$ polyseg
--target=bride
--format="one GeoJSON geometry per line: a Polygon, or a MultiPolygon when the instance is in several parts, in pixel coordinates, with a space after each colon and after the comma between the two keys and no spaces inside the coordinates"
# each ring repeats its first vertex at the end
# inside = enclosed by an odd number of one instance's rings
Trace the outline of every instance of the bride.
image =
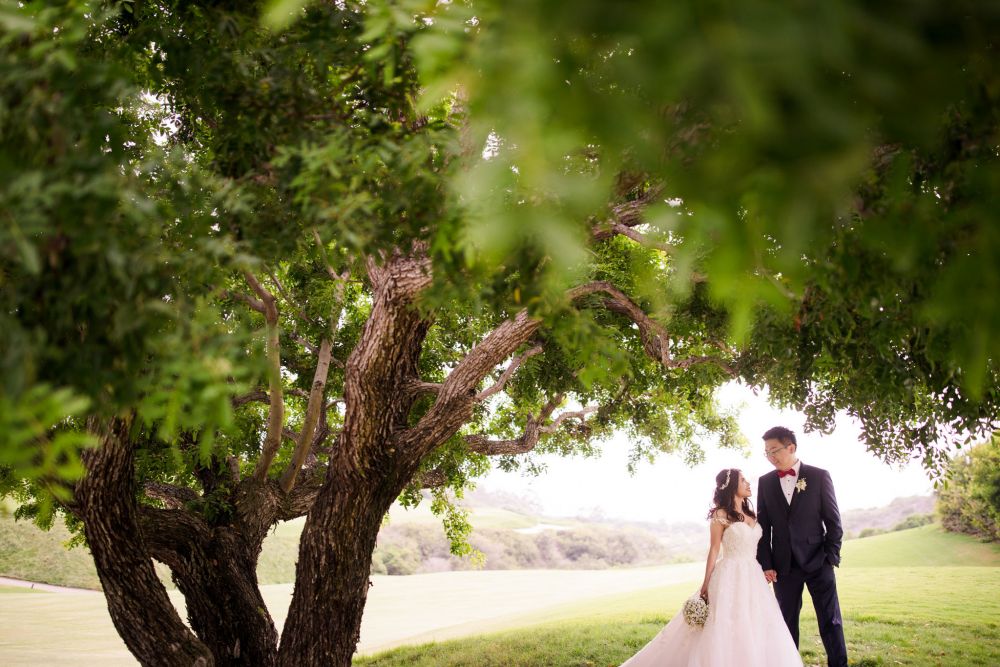
{"type": "Polygon", "coordinates": [[[756,557],[757,546],[762,534],[750,501],[751,487],[738,469],[725,469],[717,475],[713,506],[709,514],[711,543],[700,594],[709,604],[708,617],[703,627],[688,625],[681,611],[640,651],[621,667],[728,667],[736,664],[742,667],[801,667],[802,662],[756,557]],[[721,546],[723,557],[718,559],[721,546]]]}

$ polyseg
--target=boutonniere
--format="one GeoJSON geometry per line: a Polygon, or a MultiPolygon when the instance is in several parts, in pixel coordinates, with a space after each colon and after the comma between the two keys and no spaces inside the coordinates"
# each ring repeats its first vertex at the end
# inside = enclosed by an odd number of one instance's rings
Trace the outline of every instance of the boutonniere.
{"type": "Polygon", "coordinates": [[[807,480],[803,477],[796,482],[795,487],[800,493],[805,491],[807,487],[807,480]]]}

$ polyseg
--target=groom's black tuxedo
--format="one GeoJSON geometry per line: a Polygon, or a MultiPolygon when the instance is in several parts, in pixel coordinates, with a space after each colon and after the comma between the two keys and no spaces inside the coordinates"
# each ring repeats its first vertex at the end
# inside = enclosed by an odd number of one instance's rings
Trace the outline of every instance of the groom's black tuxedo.
{"type": "Polygon", "coordinates": [[[805,490],[795,489],[790,506],[786,499],[776,470],[760,477],[758,492],[758,512],[763,534],[758,546],[758,560],[764,570],[776,570],[779,575],[788,573],[794,561],[804,572],[814,572],[827,563],[839,566],[843,530],[830,474],[825,470],[801,463],[796,483],[805,482],[805,490]]]}
{"type": "Polygon", "coordinates": [[[763,531],[758,547],[757,558],[764,570],[775,570],[779,574],[773,587],[784,618],[797,647],[799,640],[799,613],[801,609],[803,587],[807,586],[812,597],[820,632],[831,667],[847,667],[847,656],[833,566],[839,566],[843,531],[835,494],[829,472],[820,468],[800,464],[796,483],[790,505],[786,498],[776,470],[760,477],[757,498],[758,521],[763,531]]]}

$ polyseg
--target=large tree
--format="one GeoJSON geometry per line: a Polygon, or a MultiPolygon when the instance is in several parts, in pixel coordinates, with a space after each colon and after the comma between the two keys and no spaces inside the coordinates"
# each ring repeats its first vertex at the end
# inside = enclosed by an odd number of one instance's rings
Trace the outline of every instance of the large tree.
{"type": "MultiPolygon", "coordinates": [[[[777,399],[804,408],[820,429],[842,408],[861,417],[871,448],[887,458],[939,458],[942,433],[984,432],[999,416],[995,357],[967,354],[970,324],[941,315],[940,284],[976,303],[978,283],[966,276],[970,234],[984,234],[996,163],[996,112],[975,95],[996,95],[989,69],[946,91],[952,113],[935,118],[920,137],[956,137],[951,152],[891,134],[897,125],[849,82],[884,72],[850,49],[812,58],[809,38],[856,40],[861,19],[822,25],[809,16],[737,14],[723,8],[664,16],[649,2],[628,17],[591,2],[567,15],[554,3],[526,3],[517,17],[489,3],[268,3],[230,3],[118,2],[108,14],[78,3],[6,5],[3,11],[1,123],[4,229],[2,247],[3,489],[44,521],[53,502],[81,530],[95,559],[115,626],[142,664],[350,664],[357,641],[375,538],[393,501],[416,502],[427,487],[459,552],[467,523],[447,499],[495,461],[512,468],[529,452],[586,453],[615,430],[630,433],[636,459],[664,451],[698,456],[699,442],[742,443],[734,421],[714,404],[714,388],[733,379],[768,388],[777,399]],[[275,523],[306,514],[292,602],[280,641],[254,573],[263,538],[275,523]],[[692,70],[736,82],[690,89],[664,56],[681,47],[649,29],[714,36],[713,21],[733,29],[732,42],[691,44],[692,70]],[[861,106],[871,126],[849,127],[834,151],[829,118],[818,124],[792,92],[830,85],[834,116],[861,106]],[[773,50],[804,57],[801,63],[740,84],[737,75],[773,50]],[[182,623],[153,572],[152,559],[166,563],[185,598],[190,630],[182,623]],[[791,196],[806,161],[838,179],[791,196]],[[903,208],[914,213],[914,243],[895,244],[903,208]],[[779,211],[799,211],[804,237],[772,221],[779,211]],[[775,136],[775,122],[801,130],[797,137],[775,136]],[[740,57],[704,60],[729,44],[740,57]]],[[[927,10],[899,31],[947,66],[991,53],[981,40],[930,42],[918,28],[937,15],[927,10]]],[[[884,67],[898,106],[920,96],[902,58],[884,67]]]]}

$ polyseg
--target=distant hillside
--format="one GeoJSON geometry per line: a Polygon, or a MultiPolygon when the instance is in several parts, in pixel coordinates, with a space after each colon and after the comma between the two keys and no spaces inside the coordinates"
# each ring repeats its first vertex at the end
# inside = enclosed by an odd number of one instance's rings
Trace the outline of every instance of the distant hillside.
{"type": "Polygon", "coordinates": [[[431,513],[427,502],[411,510],[393,506],[388,523],[379,534],[373,561],[373,572],[394,575],[474,569],[596,569],[660,564],[690,560],[686,539],[678,539],[682,532],[644,524],[607,520],[553,518],[542,516],[537,504],[524,497],[476,489],[468,494],[460,503],[469,510],[474,529],[469,542],[484,558],[480,561],[452,556],[438,518],[431,513]]]}
{"type": "MultiPolygon", "coordinates": [[[[484,569],[593,569],[673,563],[703,559],[707,549],[706,524],[693,522],[671,524],[603,519],[555,518],[542,516],[537,504],[517,495],[473,490],[461,503],[471,510],[474,531],[470,542],[485,555],[484,569]]],[[[59,523],[47,534],[26,521],[15,522],[11,517],[0,515],[0,575],[56,584],[99,589],[99,581],[86,548],[64,549],[69,534],[59,523]]],[[[433,515],[427,502],[411,510],[393,506],[388,522],[379,535],[372,571],[379,573],[406,574],[479,568],[479,563],[450,555],[439,518],[433,515]]],[[[265,541],[257,569],[260,584],[293,582],[303,518],[277,525],[265,541]]],[[[845,511],[843,517],[848,536],[855,536],[865,529],[890,530],[909,516],[933,512],[934,497],[924,496],[897,499],[884,508],[845,511]]],[[[163,566],[157,566],[163,580],[170,586],[168,570],[163,566]]]]}
{"type": "Polygon", "coordinates": [[[876,508],[849,510],[842,512],[842,520],[845,532],[850,537],[854,537],[860,534],[864,529],[873,529],[881,531],[891,530],[912,515],[925,515],[934,513],[935,500],[934,496],[913,496],[896,498],[887,506],[876,508]]]}

